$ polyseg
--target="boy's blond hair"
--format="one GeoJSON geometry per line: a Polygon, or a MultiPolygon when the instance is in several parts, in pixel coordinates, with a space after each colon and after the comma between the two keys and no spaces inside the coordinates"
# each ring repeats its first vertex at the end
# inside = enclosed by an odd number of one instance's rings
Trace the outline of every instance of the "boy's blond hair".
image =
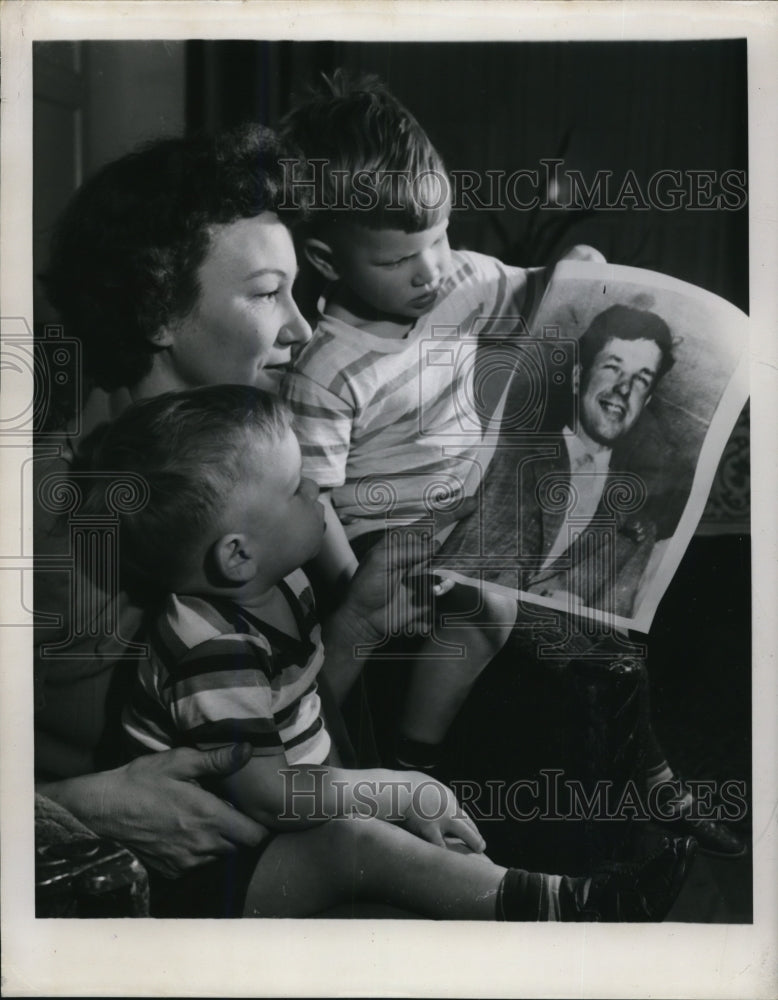
{"type": "Polygon", "coordinates": [[[88,484],[83,512],[94,517],[104,516],[111,507],[109,493],[123,477],[138,484],[140,501],[119,514],[120,565],[123,585],[161,592],[175,591],[176,580],[193,554],[213,532],[229,498],[248,470],[248,462],[256,463],[255,442],[279,442],[292,425],[288,409],[276,396],[251,386],[215,385],[182,392],[169,392],[130,407],[114,421],[98,429],[83,445],[74,472],[89,473],[81,479],[88,484]]]}
{"type": "Polygon", "coordinates": [[[338,221],[352,221],[373,229],[395,229],[417,233],[437,225],[449,212],[449,183],[443,160],[415,118],[374,75],[353,79],[340,68],[329,78],[322,74],[320,85],[294,106],[281,123],[282,138],[302,150],[303,162],[296,164],[294,189],[307,190],[313,201],[307,205],[310,213],[306,223],[309,232],[320,233],[338,221]]]}

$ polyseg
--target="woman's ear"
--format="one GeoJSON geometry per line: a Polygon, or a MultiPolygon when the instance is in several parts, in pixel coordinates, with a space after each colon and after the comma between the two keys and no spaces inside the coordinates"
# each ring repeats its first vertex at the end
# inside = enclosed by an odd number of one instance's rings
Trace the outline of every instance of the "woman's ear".
{"type": "Polygon", "coordinates": [[[157,347],[167,347],[172,346],[174,339],[173,331],[170,325],[164,325],[153,334],[148,337],[148,340],[157,347]]]}
{"type": "Polygon", "coordinates": [[[582,367],[579,362],[573,366],[572,375],[572,389],[574,394],[579,393],[582,371],[582,367]]]}
{"type": "Polygon", "coordinates": [[[316,238],[306,237],[303,245],[304,253],[311,264],[329,281],[338,281],[340,276],[335,265],[334,253],[330,245],[316,238]]]}
{"type": "Polygon", "coordinates": [[[221,537],[214,545],[211,552],[212,560],[221,577],[233,584],[240,584],[247,583],[255,577],[258,571],[258,564],[253,547],[245,535],[231,533],[221,537]]]}

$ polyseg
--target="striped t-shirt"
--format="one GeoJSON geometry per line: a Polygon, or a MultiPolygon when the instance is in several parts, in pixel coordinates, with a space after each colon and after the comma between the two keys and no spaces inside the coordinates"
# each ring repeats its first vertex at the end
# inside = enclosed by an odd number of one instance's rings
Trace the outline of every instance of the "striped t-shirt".
{"type": "Polygon", "coordinates": [[[292,611],[301,639],[295,638],[262,621],[230,600],[170,595],[163,611],[148,627],[149,658],[141,663],[130,702],[124,707],[123,726],[131,750],[137,754],[185,745],[208,749],[238,742],[250,742],[256,756],[285,754],[288,763],[324,763],[330,748],[330,738],[323,724],[315,680],[323,661],[323,649],[310,586],[304,573],[299,569],[278,584],[292,611]]]}
{"type": "Polygon", "coordinates": [[[481,390],[510,374],[510,352],[502,348],[527,331],[526,321],[540,297],[543,272],[510,267],[493,258],[470,252],[452,252],[452,267],[432,311],[418,319],[406,337],[397,340],[379,337],[322,313],[315,332],[284,381],[283,394],[291,406],[302,451],[304,475],[332,492],[333,503],[350,539],[382,526],[388,516],[396,523],[412,522],[434,509],[453,508],[460,498],[475,493],[484,472],[483,430],[488,417],[488,404],[482,404],[481,390]]]}

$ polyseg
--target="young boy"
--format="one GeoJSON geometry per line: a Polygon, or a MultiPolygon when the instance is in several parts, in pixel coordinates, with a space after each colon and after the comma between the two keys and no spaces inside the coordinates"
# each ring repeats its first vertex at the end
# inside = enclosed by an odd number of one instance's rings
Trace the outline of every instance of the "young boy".
{"type": "Polygon", "coordinates": [[[331,647],[325,650],[307,582],[298,566],[316,556],[322,542],[324,515],[315,484],[301,477],[300,451],[285,408],[262,390],[244,386],[215,386],[153,398],[126,411],[93,442],[90,459],[92,487],[85,508],[98,515],[118,508],[121,567],[129,584],[160,596],[148,620],[149,658],[139,668],[136,688],[124,716],[125,733],[137,752],[159,751],[181,744],[205,748],[248,741],[253,755],[240,771],[219,781],[220,794],[273,831],[247,888],[246,916],[308,916],[354,898],[400,906],[429,917],[474,919],[663,920],[680,888],[694,841],[665,839],[651,858],[588,877],[549,876],[496,866],[485,858],[482,836],[446,787],[418,772],[349,771],[329,765],[330,739],[321,717],[315,677],[328,657],[349,657],[354,643],[349,621],[371,622],[367,566],[359,571],[365,585],[348,597],[330,624],[331,647]],[[136,498],[117,497],[117,475],[140,484],[136,498]],[[459,838],[472,854],[444,849],[446,838],[459,838]]]}
{"type": "MultiPolygon", "coordinates": [[[[317,568],[329,583],[351,578],[362,556],[387,529],[414,522],[437,508],[454,508],[477,491],[490,455],[483,429],[517,362],[516,343],[541,292],[541,271],[515,268],[477,253],[450,251],[447,234],[450,205],[447,174],[441,158],[416,120],[383,86],[371,78],[351,84],[338,70],[319,92],[293,109],[284,121],[285,132],[306,158],[296,180],[310,179],[314,207],[303,231],[304,252],[312,265],[332,286],[320,302],[314,337],[297,358],[283,390],[295,414],[305,473],[324,490],[328,530],[317,568]]],[[[440,620],[418,654],[400,727],[397,761],[419,767],[435,765],[445,733],[476,678],[505,642],[516,617],[516,600],[459,586],[439,604],[450,620],[444,627],[440,620]]],[[[333,675],[333,689],[342,698],[345,685],[333,675]]]]}

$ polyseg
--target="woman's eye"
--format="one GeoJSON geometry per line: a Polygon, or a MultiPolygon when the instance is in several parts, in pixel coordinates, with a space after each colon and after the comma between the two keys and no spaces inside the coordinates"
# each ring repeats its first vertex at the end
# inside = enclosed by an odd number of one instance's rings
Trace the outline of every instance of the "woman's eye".
{"type": "Polygon", "coordinates": [[[279,289],[267,292],[260,292],[252,294],[252,298],[262,301],[266,301],[270,302],[276,300],[279,294],[279,289]]]}

